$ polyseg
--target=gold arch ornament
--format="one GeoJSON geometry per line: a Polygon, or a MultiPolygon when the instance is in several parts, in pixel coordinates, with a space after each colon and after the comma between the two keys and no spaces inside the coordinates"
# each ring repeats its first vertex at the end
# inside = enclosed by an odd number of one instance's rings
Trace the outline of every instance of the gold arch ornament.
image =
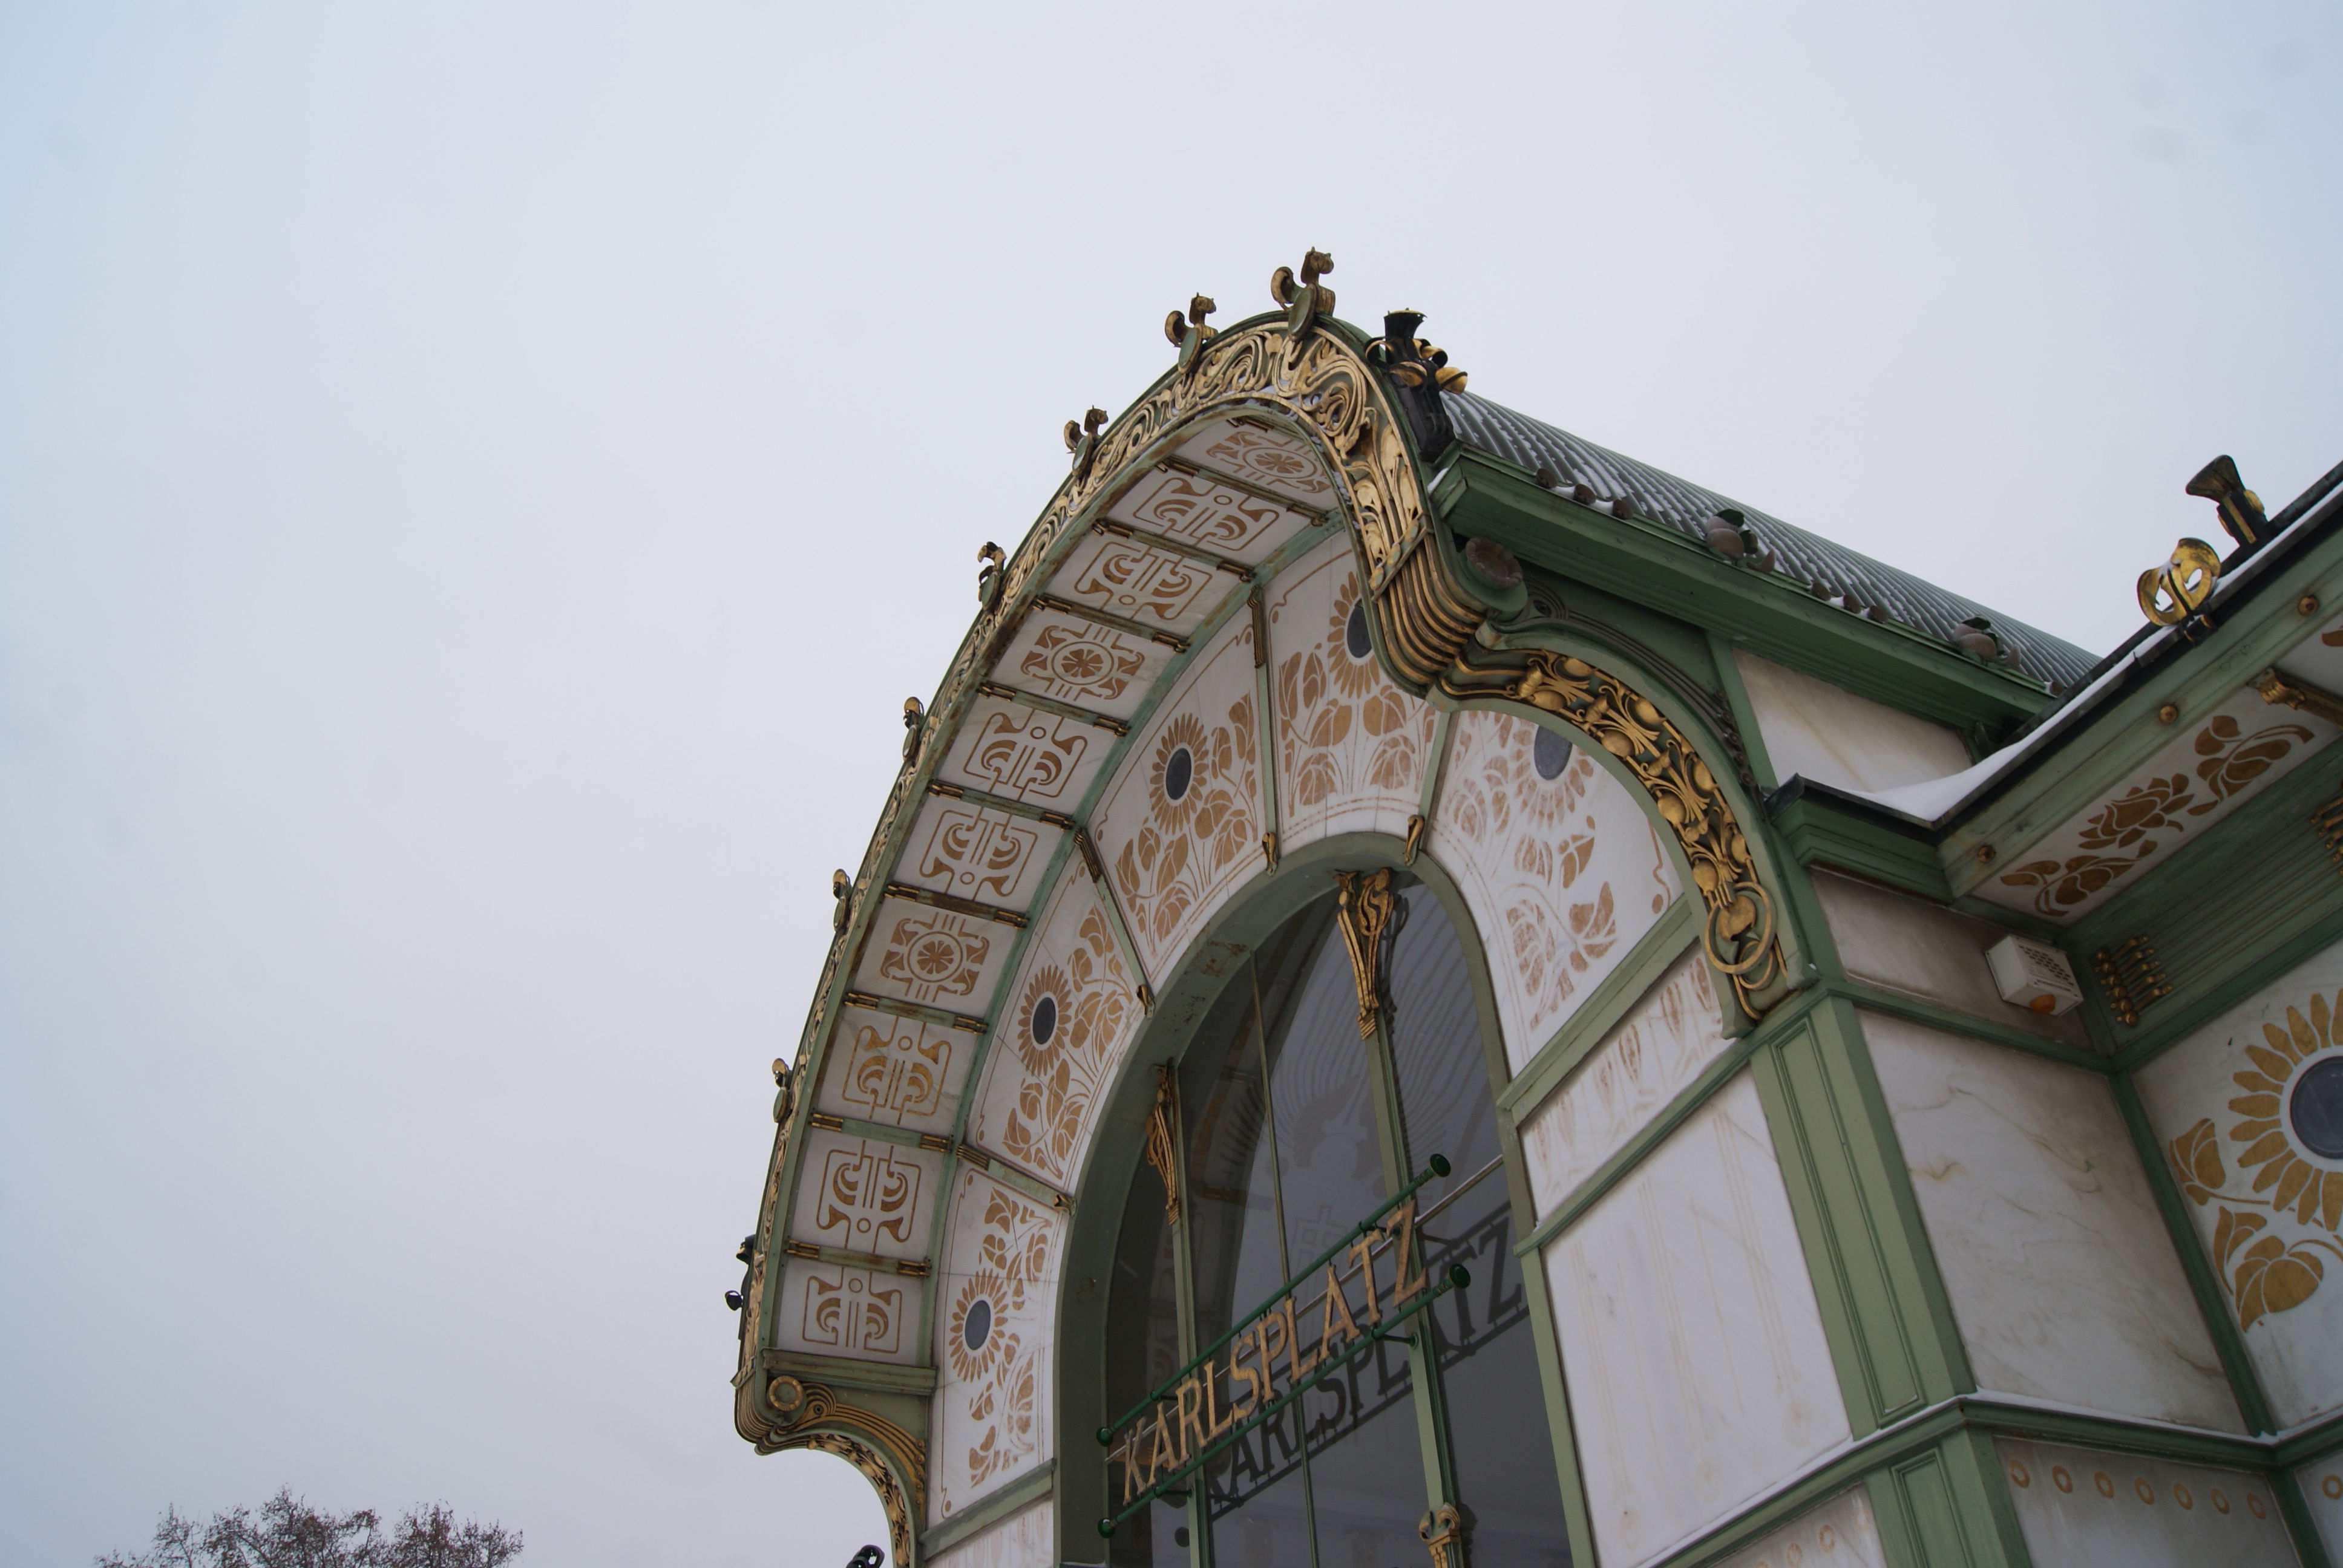
{"type": "Polygon", "coordinates": [[[736,1397],[736,1429],[762,1453],[799,1448],[830,1453],[852,1464],[875,1487],[888,1519],[894,1563],[913,1562],[914,1531],[913,1496],[925,1493],[926,1445],[898,1422],[840,1400],[830,1387],[782,1373],[765,1382],[760,1391],[754,1379],[743,1380],[736,1397]]]}

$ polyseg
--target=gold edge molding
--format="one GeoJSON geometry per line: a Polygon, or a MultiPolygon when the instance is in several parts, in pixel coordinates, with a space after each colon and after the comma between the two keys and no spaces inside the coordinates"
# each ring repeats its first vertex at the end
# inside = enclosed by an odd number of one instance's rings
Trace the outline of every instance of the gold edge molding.
{"type": "Polygon", "coordinates": [[[882,1415],[840,1401],[830,1387],[784,1373],[761,1382],[752,1375],[741,1378],[736,1394],[736,1429],[762,1453],[803,1448],[830,1453],[851,1463],[877,1489],[888,1518],[895,1563],[913,1562],[914,1499],[926,1492],[926,1444],[904,1427],[882,1415]]]}

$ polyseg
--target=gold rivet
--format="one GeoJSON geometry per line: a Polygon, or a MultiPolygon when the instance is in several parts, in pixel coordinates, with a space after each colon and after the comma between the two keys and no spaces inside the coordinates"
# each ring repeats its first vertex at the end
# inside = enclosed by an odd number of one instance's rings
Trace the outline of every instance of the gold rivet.
{"type": "Polygon", "coordinates": [[[1996,857],[1996,851],[1991,844],[1979,844],[1974,852],[1975,859],[1981,865],[1990,864],[1996,857]]]}
{"type": "Polygon", "coordinates": [[[2320,600],[2316,594],[2305,594],[2298,599],[2297,607],[2298,614],[2306,618],[2316,614],[2320,607],[2320,600]]]}
{"type": "Polygon", "coordinates": [[[2157,716],[2160,724],[2169,725],[2177,721],[2179,715],[2179,709],[2176,703],[2167,702],[2158,709],[2157,716]]]}

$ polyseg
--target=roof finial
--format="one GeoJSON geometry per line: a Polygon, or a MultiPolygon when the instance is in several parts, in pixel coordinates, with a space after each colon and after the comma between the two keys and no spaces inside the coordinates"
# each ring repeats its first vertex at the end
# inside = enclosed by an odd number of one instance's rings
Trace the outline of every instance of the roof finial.
{"type": "Polygon", "coordinates": [[[1280,266],[1272,276],[1271,291],[1274,302],[1289,308],[1289,334],[1299,337],[1321,316],[1331,316],[1335,308],[1335,291],[1320,284],[1319,279],[1335,267],[1331,256],[1313,247],[1305,252],[1298,283],[1292,269],[1280,266]]]}

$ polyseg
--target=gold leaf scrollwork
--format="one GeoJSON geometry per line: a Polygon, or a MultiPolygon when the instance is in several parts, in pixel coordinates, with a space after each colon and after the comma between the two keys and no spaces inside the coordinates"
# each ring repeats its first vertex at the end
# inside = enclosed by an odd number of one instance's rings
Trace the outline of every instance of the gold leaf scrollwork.
{"type": "Polygon", "coordinates": [[[758,1386],[753,1377],[742,1380],[736,1401],[736,1427],[762,1452],[807,1448],[845,1459],[872,1483],[887,1513],[896,1561],[910,1561],[912,1546],[913,1515],[911,1499],[925,1491],[926,1444],[901,1425],[876,1412],[840,1401],[831,1388],[782,1373],[758,1386]]]}
{"type": "Polygon", "coordinates": [[[1424,1515],[1419,1525],[1419,1534],[1429,1553],[1433,1568],[1464,1568],[1464,1526],[1460,1510],[1453,1503],[1444,1503],[1424,1515]]]}
{"type": "Polygon", "coordinates": [[[1359,1008],[1357,1024],[1362,1040],[1373,1036],[1383,993],[1382,963],[1383,939],[1396,908],[1393,872],[1387,868],[1367,872],[1335,872],[1339,888],[1337,919],[1353,970],[1359,1008]]]}
{"type": "Polygon", "coordinates": [[[1178,1103],[1176,1069],[1169,1062],[1158,1065],[1157,1091],[1146,1129],[1145,1159],[1157,1173],[1163,1186],[1166,1223],[1176,1226],[1182,1218],[1177,1149],[1178,1103]]]}

